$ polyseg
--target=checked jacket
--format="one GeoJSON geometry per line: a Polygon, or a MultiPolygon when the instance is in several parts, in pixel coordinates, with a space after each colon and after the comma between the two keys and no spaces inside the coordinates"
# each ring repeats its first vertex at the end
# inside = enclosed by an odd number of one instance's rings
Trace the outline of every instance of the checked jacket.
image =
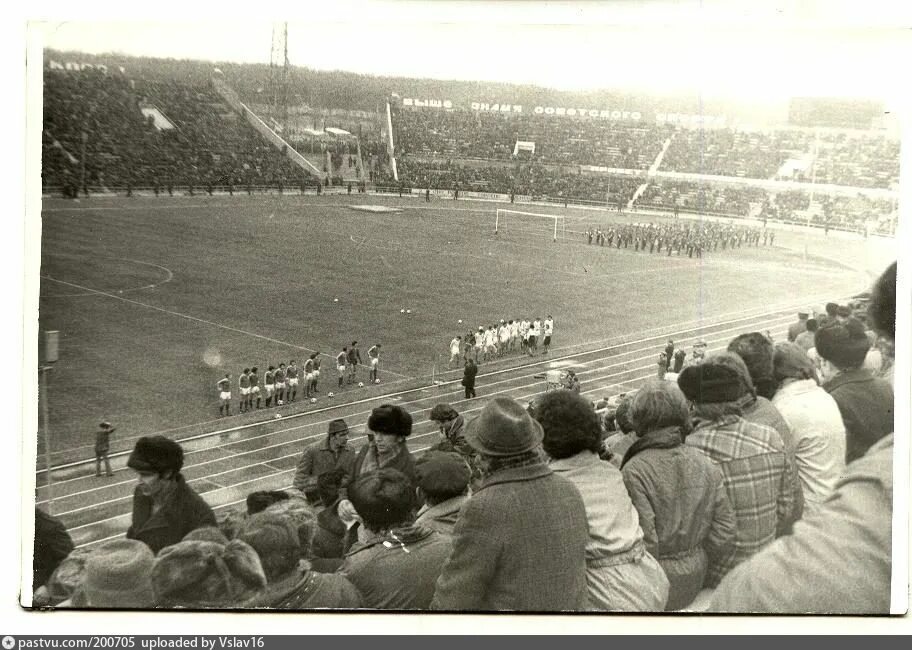
{"type": "Polygon", "coordinates": [[[793,518],[798,502],[793,479],[786,455],[785,445],[780,435],[772,428],[749,422],[738,415],[726,415],[710,422],[699,421],[684,443],[701,451],[720,467],[723,475],[723,482],[736,516],[736,535],[733,549],[727,558],[713,565],[706,577],[706,586],[714,587],[727,572],[774,540],[778,530],[786,529],[793,518]]]}

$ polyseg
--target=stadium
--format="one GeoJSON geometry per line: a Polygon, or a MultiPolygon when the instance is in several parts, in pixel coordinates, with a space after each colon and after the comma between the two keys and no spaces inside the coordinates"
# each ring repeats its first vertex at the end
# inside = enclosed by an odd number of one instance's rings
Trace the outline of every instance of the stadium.
{"type": "MultiPolygon", "coordinates": [[[[606,93],[585,95],[543,88],[377,77],[303,69],[277,57],[268,65],[181,61],[46,50],[43,65],[42,220],[39,309],[40,425],[36,450],[36,506],[63,523],[76,552],[86,554],[124,537],[134,517],[134,449],[141,437],[166,436],[184,449],[182,476],[224,524],[244,516],[252,493],[292,490],[302,450],[323,440],[329,423],[344,418],[355,450],[368,443],[368,420],[381,404],[401,406],[414,418],[407,448],[417,457],[440,442],[440,428],[428,412],[446,402],[469,421],[496,397],[510,397],[525,407],[552,390],[551,373],[575,372],[581,397],[602,408],[656,378],[656,358],[670,339],[689,354],[703,343],[708,355],[724,352],[741,333],[761,332],[773,343],[787,341],[797,312],[823,316],[827,302],[860,308],[873,283],[897,256],[900,142],[896,125],[883,120],[883,106],[872,102],[796,98],[758,127],[723,107],[695,107],[689,100],[606,93]],[[504,350],[478,363],[477,397],[464,397],[464,352],[452,363],[450,341],[505,322],[548,318],[555,324],[548,354],[504,350]],[[237,378],[245,368],[304,362],[312,355],[323,362],[319,394],[240,412],[237,378]],[[367,356],[353,365],[354,382],[336,383],[335,358],[355,340],[363,350],[383,344],[376,383],[367,356]],[[95,459],[97,422],[114,423],[108,455],[112,474],[102,477],[95,459]],[[218,381],[230,374],[229,416],[220,409],[218,381]]],[[[272,53],[282,52],[282,28],[275,29],[272,53]]]]}

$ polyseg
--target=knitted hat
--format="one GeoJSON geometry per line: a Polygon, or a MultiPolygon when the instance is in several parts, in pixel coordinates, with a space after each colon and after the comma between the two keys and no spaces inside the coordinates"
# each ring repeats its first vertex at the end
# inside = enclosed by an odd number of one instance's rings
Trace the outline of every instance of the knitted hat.
{"type": "Polygon", "coordinates": [[[297,530],[290,517],[272,512],[262,512],[251,516],[239,532],[238,538],[251,546],[259,556],[267,581],[271,582],[295,570],[301,558],[301,547],[297,530]]]}
{"type": "Polygon", "coordinates": [[[266,585],[266,580],[259,557],[254,549],[241,540],[233,540],[226,545],[205,541],[183,541],[164,548],[159,552],[152,570],[152,582],[158,606],[194,608],[225,608],[240,607],[266,585]]]}
{"type": "Polygon", "coordinates": [[[519,403],[509,397],[498,397],[488,402],[478,415],[466,425],[465,439],[476,451],[489,456],[511,456],[533,451],[543,440],[543,429],[519,403]]]}
{"type": "Polygon", "coordinates": [[[861,366],[871,346],[862,323],[856,319],[850,318],[843,322],[829,322],[815,332],[815,347],[818,354],[824,359],[841,369],[854,368],[861,366]]]}
{"type": "Polygon", "coordinates": [[[678,384],[687,399],[696,403],[719,403],[736,401],[749,392],[753,392],[753,386],[746,366],[739,355],[728,352],[711,356],[698,363],[685,367],[678,377],[678,384]]]}
{"type": "Polygon", "coordinates": [[[448,421],[456,418],[459,414],[449,403],[439,403],[432,408],[430,414],[429,419],[433,421],[442,422],[448,421]]]}
{"type": "Polygon", "coordinates": [[[453,452],[429,451],[419,458],[415,465],[416,477],[416,485],[429,495],[458,495],[464,492],[470,480],[471,472],[465,461],[460,454],[453,452]]]}
{"type": "Polygon", "coordinates": [[[378,407],[374,408],[368,419],[367,425],[370,430],[376,433],[384,433],[406,437],[410,435],[412,431],[412,417],[406,410],[397,405],[384,404],[378,407]]]}
{"type": "Polygon", "coordinates": [[[774,376],[778,383],[787,378],[800,379],[810,379],[815,377],[815,367],[813,362],[802,347],[794,343],[788,342],[781,342],[776,345],[774,355],[774,376]]]}
{"type": "Polygon", "coordinates": [[[149,472],[160,473],[168,471],[179,472],[183,464],[183,450],[178,443],[163,436],[139,437],[128,459],[127,466],[139,472],[149,472]]]}
{"type": "Polygon", "coordinates": [[[328,426],[328,431],[327,435],[330,437],[336,434],[346,432],[344,433],[348,433],[348,428],[347,424],[344,419],[335,419],[330,422],[328,426]]]}
{"type": "Polygon", "coordinates": [[[148,608],[154,605],[155,599],[151,578],[155,557],[149,547],[141,541],[128,539],[121,539],[108,542],[96,548],[86,560],[83,587],[90,606],[102,608],[148,608]]]}

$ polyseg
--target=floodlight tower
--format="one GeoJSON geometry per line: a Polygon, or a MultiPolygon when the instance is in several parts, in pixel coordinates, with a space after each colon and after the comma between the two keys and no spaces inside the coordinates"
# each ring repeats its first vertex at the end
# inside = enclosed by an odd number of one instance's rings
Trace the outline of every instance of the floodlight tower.
{"type": "Polygon", "coordinates": [[[274,118],[284,125],[288,116],[288,95],[289,73],[288,42],[288,22],[274,24],[272,30],[270,65],[270,93],[274,118]]]}

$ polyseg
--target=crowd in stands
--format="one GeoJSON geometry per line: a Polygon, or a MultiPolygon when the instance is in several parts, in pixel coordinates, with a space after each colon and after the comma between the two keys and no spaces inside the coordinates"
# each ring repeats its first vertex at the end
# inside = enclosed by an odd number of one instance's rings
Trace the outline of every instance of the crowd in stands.
{"type": "Polygon", "coordinates": [[[218,516],[184,479],[181,444],[159,435],[138,439],[126,465],[137,474],[132,521],[125,538],[77,550],[60,522],[36,509],[34,584],[37,602],[52,606],[92,608],[347,609],[477,611],[671,611],[708,608],[716,612],[886,614],[891,598],[893,409],[892,369],[886,357],[895,336],[895,263],[875,283],[865,306],[829,304],[822,314],[799,314],[785,341],[775,342],[764,332],[737,335],[722,352],[685,358],[670,340],[660,359],[662,373],[615,403],[609,427],[593,403],[573,390],[550,390],[526,406],[508,397],[491,398],[474,418],[466,419],[449,404],[437,404],[428,415],[439,426],[440,439],[420,456],[409,449],[413,417],[402,405],[376,406],[367,420],[367,440],[356,450],[349,447],[346,421],[330,421],[325,438],[303,449],[291,489],[250,493],[244,510],[223,510],[218,516]]]}
{"type": "Polygon", "coordinates": [[[637,199],[637,204],[641,207],[655,207],[666,210],[678,209],[703,213],[714,213],[746,217],[750,215],[752,203],[761,203],[767,196],[766,191],[758,187],[726,185],[711,185],[704,183],[656,179],[651,181],[646,189],[637,199]]]}
{"type": "Polygon", "coordinates": [[[868,188],[889,188],[899,182],[899,140],[880,135],[849,135],[839,132],[824,132],[819,135],[819,143],[810,146],[812,151],[816,149],[816,161],[812,174],[810,169],[796,176],[795,180],[868,188]]]}
{"type": "Polygon", "coordinates": [[[535,142],[534,159],[545,164],[586,164],[617,168],[645,170],[652,164],[672,129],[652,124],[633,124],[617,121],[593,119],[570,119],[560,116],[492,113],[450,110],[433,111],[403,108],[397,111],[393,119],[395,154],[440,157],[509,160],[513,157],[516,141],[535,142]]]}
{"type": "Polygon", "coordinates": [[[77,72],[45,71],[44,94],[43,185],[81,190],[91,188],[156,187],[162,191],[179,186],[203,190],[210,185],[242,187],[246,186],[283,183],[297,186],[306,174],[256,132],[243,118],[232,111],[208,83],[193,84],[174,80],[133,80],[122,74],[88,70],[77,72]],[[174,128],[157,128],[153,116],[145,117],[141,108],[155,108],[174,128]],[[85,149],[85,179],[82,183],[83,145],[85,149]]]}

